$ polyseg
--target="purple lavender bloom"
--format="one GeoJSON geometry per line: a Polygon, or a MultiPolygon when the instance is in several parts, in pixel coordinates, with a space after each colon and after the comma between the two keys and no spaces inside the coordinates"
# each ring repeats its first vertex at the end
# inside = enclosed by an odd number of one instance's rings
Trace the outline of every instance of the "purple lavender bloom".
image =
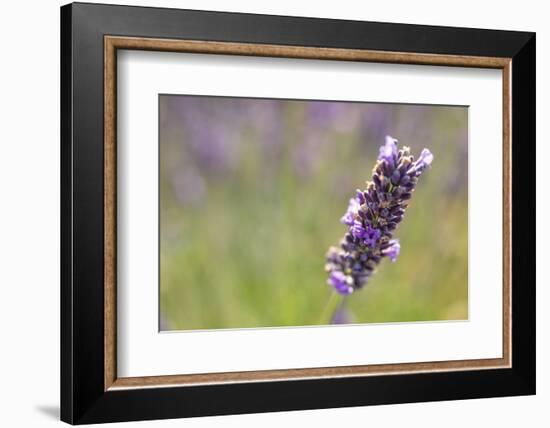
{"type": "Polygon", "coordinates": [[[381,233],[380,230],[368,225],[367,228],[366,234],[365,234],[363,242],[367,247],[371,248],[375,248],[379,238],[381,237],[381,233]]]}
{"type": "Polygon", "coordinates": [[[419,158],[417,161],[418,167],[424,169],[428,166],[430,165],[433,160],[433,155],[428,149],[424,148],[421,153],[419,158]]]}
{"type": "Polygon", "coordinates": [[[348,225],[349,226],[353,225],[354,219],[357,213],[360,206],[360,204],[357,198],[351,198],[346,212],[342,217],[340,221],[344,224],[348,225]]]}
{"type": "Polygon", "coordinates": [[[386,249],[382,251],[383,255],[388,256],[392,262],[395,262],[400,252],[400,245],[398,240],[393,240],[389,242],[390,246],[386,248],[386,249]]]}
{"type": "Polygon", "coordinates": [[[380,147],[379,155],[378,159],[383,160],[393,167],[395,164],[395,160],[397,156],[397,142],[399,141],[389,136],[386,136],[385,143],[384,145],[380,147]]]}
{"type": "Polygon", "coordinates": [[[368,235],[368,230],[366,229],[369,227],[365,228],[362,221],[355,219],[352,223],[349,229],[350,232],[352,236],[359,239],[363,239],[367,237],[368,235]]]}
{"type": "Polygon", "coordinates": [[[418,178],[433,161],[433,154],[427,149],[423,149],[419,157],[415,162],[408,147],[398,148],[396,139],[387,136],[384,144],[380,149],[379,158],[373,170],[372,181],[367,182],[367,187],[364,191],[358,190],[356,196],[351,199],[346,213],[341,220],[349,229],[338,247],[331,247],[327,253],[325,269],[329,274],[328,282],[341,294],[347,295],[365,286],[380,262],[385,256],[395,263],[400,252],[399,240],[393,238],[394,231],[402,220],[407,207],[418,182],[418,178]]]}
{"type": "Polygon", "coordinates": [[[343,294],[350,294],[353,292],[353,288],[351,284],[352,280],[351,278],[340,271],[332,271],[327,282],[335,288],[338,293],[343,294]]]}

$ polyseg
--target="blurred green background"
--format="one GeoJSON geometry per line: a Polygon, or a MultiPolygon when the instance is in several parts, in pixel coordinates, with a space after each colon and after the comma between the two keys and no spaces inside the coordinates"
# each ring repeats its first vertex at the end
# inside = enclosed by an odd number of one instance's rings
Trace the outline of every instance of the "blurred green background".
{"type": "Polygon", "coordinates": [[[162,330],[210,329],[328,324],[327,305],[333,291],[326,283],[325,254],[330,245],[337,245],[347,228],[339,222],[357,188],[364,188],[386,135],[391,135],[417,155],[425,146],[434,153],[435,159],[431,168],[421,178],[404,219],[394,235],[401,241],[401,253],[396,263],[384,259],[366,287],[345,299],[347,321],[355,323],[394,322],[467,319],[468,294],[467,107],[337,102],[161,95],[159,99],[160,143],[160,319],[162,330]]]}

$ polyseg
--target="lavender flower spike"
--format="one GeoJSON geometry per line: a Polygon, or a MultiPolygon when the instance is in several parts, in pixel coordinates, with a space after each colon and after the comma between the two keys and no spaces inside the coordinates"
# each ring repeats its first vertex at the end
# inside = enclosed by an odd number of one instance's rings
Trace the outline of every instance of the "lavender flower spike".
{"type": "Polygon", "coordinates": [[[325,269],[329,275],[327,282],[340,294],[347,295],[365,286],[383,257],[388,257],[392,262],[396,261],[401,248],[398,240],[393,238],[393,233],[402,219],[417,184],[418,178],[433,161],[434,156],[428,149],[424,148],[416,162],[407,147],[398,148],[396,139],[387,135],[385,143],[380,149],[379,156],[372,173],[372,181],[367,182],[367,187],[364,191],[358,190],[355,197],[351,199],[347,211],[340,221],[348,227],[348,231],[344,236],[339,247],[331,247],[327,253],[325,269]]]}

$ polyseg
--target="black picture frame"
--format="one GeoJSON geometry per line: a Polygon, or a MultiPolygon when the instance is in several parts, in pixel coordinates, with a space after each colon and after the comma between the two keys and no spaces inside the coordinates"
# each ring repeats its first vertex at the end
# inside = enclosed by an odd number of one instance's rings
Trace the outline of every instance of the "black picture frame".
{"type": "Polygon", "coordinates": [[[535,33],[291,17],[76,3],[61,7],[61,420],[75,424],[340,407],[535,394],[535,384],[535,33]],[[104,35],[356,49],[434,54],[503,57],[512,59],[512,253],[512,368],[335,378],[117,390],[104,390],[104,182],[103,117],[104,109],[104,35]]]}

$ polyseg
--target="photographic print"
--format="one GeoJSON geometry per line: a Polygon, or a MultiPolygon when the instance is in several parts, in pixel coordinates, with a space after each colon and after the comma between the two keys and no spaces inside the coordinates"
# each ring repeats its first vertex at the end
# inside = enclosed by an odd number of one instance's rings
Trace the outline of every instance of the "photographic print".
{"type": "Polygon", "coordinates": [[[314,100],[270,99],[160,94],[159,98],[160,274],[160,331],[460,320],[468,320],[468,107],[460,106],[423,105],[314,100]]]}

